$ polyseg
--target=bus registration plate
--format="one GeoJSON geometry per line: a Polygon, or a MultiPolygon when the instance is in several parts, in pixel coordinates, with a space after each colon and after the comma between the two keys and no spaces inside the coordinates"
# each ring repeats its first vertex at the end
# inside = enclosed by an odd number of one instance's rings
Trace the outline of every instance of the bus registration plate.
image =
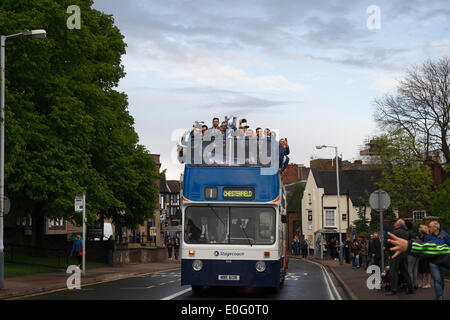
{"type": "Polygon", "coordinates": [[[232,281],[238,281],[240,280],[240,276],[238,275],[219,275],[218,278],[219,280],[232,281]]]}

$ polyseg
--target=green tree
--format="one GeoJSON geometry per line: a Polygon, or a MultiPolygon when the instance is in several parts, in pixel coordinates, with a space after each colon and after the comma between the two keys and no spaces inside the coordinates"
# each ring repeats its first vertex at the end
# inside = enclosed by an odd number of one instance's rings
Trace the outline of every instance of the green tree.
{"type": "Polygon", "coordinates": [[[152,216],[157,197],[157,169],[148,151],[138,144],[138,137],[133,127],[134,121],[128,111],[127,95],[114,90],[125,74],[121,59],[126,47],[123,38],[112,17],[93,9],[91,0],[1,0],[0,5],[0,34],[10,34],[32,29],[46,29],[48,38],[38,40],[21,37],[9,40],[7,44],[6,156],[5,173],[6,194],[11,198],[13,209],[11,217],[32,214],[34,244],[39,244],[43,229],[44,217],[61,218],[81,222],[80,217],[73,214],[73,197],[87,191],[87,218],[92,223],[99,214],[129,226],[135,225],[152,216]],[[71,5],[78,5],[81,10],[82,25],[80,30],[67,28],[67,8],[71,5]]]}
{"type": "MultiPolygon", "coordinates": [[[[441,186],[440,185],[436,193],[431,205],[431,210],[432,214],[439,217],[440,222],[442,226],[448,230],[450,230],[450,180],[448,177],[441,186]]],[[[446,167],[447,175],[450,171],[450,165],[447,165],[446,167]]]]}
{"type": "Polygon", "coordinates": [[[391,201],[391,206],[405,212],[410,212],[411,209],[424,208],[430,204],[433,194],[433,182],[430,167],[424,163],[424,159],[415,153],[420,143],[412,141],[411,137],[403,134],[401,130],[397,130],[388,134],[381,136],[374,140],[374,150],[378,157],[375,165],[381,170],[382,176],[380,180],[376,184],[390,195],[391,201]]]}
{"type": "Polygon", "coordinates": [[[288,194],[287,200],[288,206],[288,211],[293,212],[294,212],[299,216],[301,216],[302,208],[301,204],[305,188],[305,184],[303,183],[299,183],[294,185],[288,194]]]}
{"type": "Polygon", "coordinates": [[[361,204],[358,208],[357,211],[358,219],[354,220],[353,224],[358,234],[360,235],[364,233],[365,235],[369,230],[369,221],[367,213],[367,209],[369,206],[368,201],[368,197],[366,198],[360,198],[361,204]]]}

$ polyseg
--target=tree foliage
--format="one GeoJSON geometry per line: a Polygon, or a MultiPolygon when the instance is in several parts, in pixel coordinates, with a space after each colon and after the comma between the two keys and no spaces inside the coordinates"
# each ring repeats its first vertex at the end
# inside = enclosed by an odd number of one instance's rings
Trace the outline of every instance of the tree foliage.
{"type": "Polygon", "coordinates": [[[305,188],[305,184],[303,183],[299,183],[294,185],[288,194],[287,200],[288,206],[288,211],[292,212],[296,212],[296,214],[300,216],[302,211],[302,206],[301,204],[305,188]]]}
{"type": "Polygon", "coordinates": [[[152,216],[157,197],[157,169],[152,157],[146,149],[138,144],[138,136],[133,127],[134,121],[128,110],[127,95],[115,90],[120,80],[126,74],[120,60],[126,49],[123,36],[115,25],[112,17],[93,9],[91,0],[1,0],[0,5],[0,34],[6,35],[33,29],[47,29],[47,39],[32,39],[20,37],[7,40],[6,99],[6,156],[5,175],[6,193],[11,199],[13,206],[13,216],[33,214],[33,234],[40,232],[39,222],[45,217],[82,221],[73,212],[73,197],[85,191],[87,195],[87,215],[90,222],[94,221],[97,215],[102,215],[124,225],[133,226],[152,216]],[[69,15],[66,11],[70,5],[78,5],[81,9],[82,24],[80,29],[69,30],[66,25],[69,15]]]}
{"type": "MultiPolygon", "coordinates": [[[[442,226],[443,226],[448,230],[450,230],[450,180],[448,177],[437,191],[435,196],[432,202],[431,209],[432,214],[439,217],[442,226]]],[[[450,165],[447,165],[446,170],[450,173],[450,165]]]]}
{"type": "MultiPolygon", "coordinates": [[[[365,233],[369,232],[369,221],[368,217],[367,210],[370,206],[368,201],[369,195],[365,195],[367,196],[364,198],[360,197],[361,203],[359,207],[358,205],[357,211],[358,219],[354,220],[353,224],[358,234],[365,233]]],[[[368,210],[371,211],[371,209],[368,210]]]]}
{"type": "Polygon", "coordinates": [[[391,200],[391,206],[400,210],[404,210],[408,211],[411,209],[424,208],[430,204],[433,194],[433,182],[431,172],[431,168],[425,164],[422,157],[418,156],[415,150],[419,145],[408,135],[404,135],[401,129],[388,135],[383,135],[374,140],[374,150],[377,155],[377,160],[375,164],[382,172],[381,180],[377,182],[377,186],[389,193],[391,200]]]}

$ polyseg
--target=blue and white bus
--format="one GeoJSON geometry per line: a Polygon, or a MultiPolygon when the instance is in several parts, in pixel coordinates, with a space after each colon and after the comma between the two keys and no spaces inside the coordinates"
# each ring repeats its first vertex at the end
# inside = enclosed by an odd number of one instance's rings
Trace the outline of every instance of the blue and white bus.
{"type": "Polygon", "coordinates": [[[181,251],[182,274],[181,285],[191,285],[194,294],[200,294],[205,286],[252,286],[277,288],[283,284],[287,268],[286,241],[286,194],[278,169],[278,141],[274,138],[260,139],[229,136],[225,138],[206,139],[198,136],[190,138],[185,158],[185,168],[183,176],[181,195],[182,201],[181,205],[183,224],[181,251]],[[207,159],[211,155],[216,158],[213,162],[207,159]],[[201,161],[194,161],[196,157],[201,161]]]}

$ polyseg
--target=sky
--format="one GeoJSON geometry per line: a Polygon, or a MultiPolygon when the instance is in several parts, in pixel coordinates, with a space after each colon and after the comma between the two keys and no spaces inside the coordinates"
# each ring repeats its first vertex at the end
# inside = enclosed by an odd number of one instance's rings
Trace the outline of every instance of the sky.
{"type": "Polygon", "coordinates": [[[308,165],[311,158],[330,158],[334,156],[334,149],[316,150],[315,145],[337,146],[344,160],[356,161],[364,141],[381,132],[373,119],[375,99],[386,94],[395,94],[398,81],[404,77],[407,69],[428,60],[450,55],[450,0],[399,0],[395,1],[361,0],[322,1],[278,0],[223,0],[94,0],[94,8],[113,16],[115,23],[125,37],[128,52],[121,58],[127,74],[121,81],[118,90],[127,93],[129,100],[129,111],[135,120],[135,128],[143,145],[152,153],[161,155],[162,170],[167,169],[167,178],[178,180],[184,168],[176,160],[175,152],[177,137],[197,120],[210,126],[213,116],[224,118],[227,114],[247,119],[251,128],[261,127],[279,130],[280,136],[289,138],[291,163],[308,165]]]}

